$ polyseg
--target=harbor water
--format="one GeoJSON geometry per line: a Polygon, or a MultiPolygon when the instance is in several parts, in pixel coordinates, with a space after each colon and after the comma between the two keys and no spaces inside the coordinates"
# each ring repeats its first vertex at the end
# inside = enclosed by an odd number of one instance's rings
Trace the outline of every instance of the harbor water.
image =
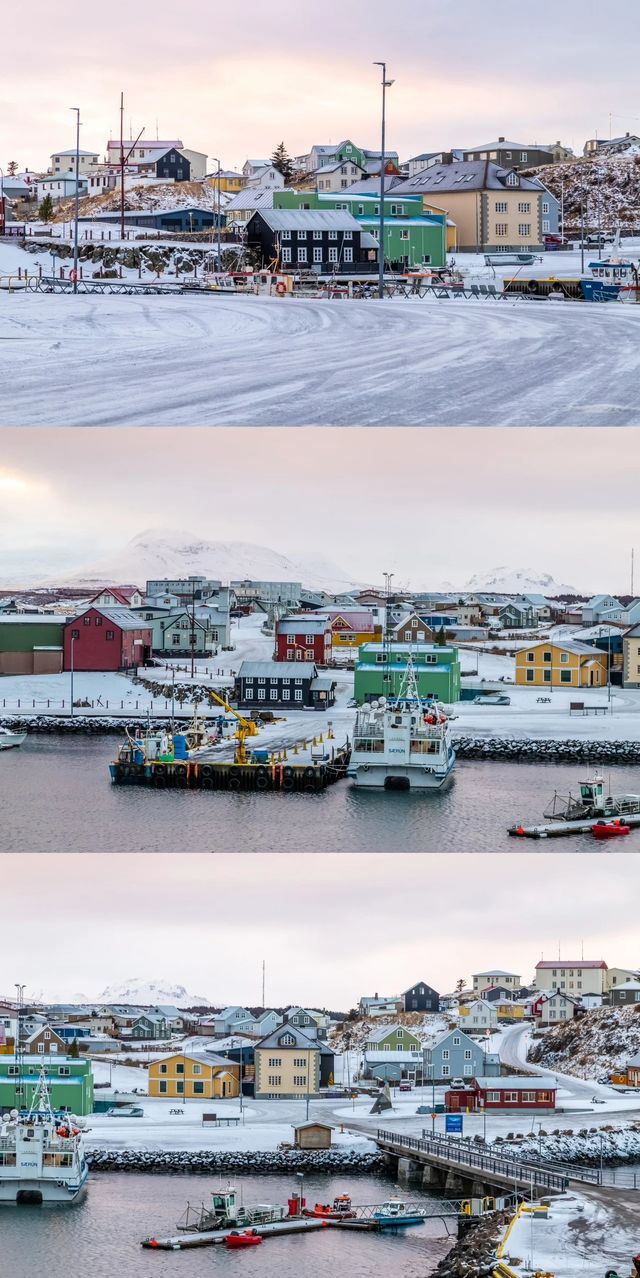
{"type": "MultiPolygon", "coordinates": [[[[32,735],[20,749],[0,752],[0,852],[8,852],[278,852],[513,852],[516,845],[506,832],[510,825],[539,823],[554,791],[576,793],[579,782],[589,770],[584,764],[459,761],[450,788],[439,793],[367,792],[344,780],[317,794],[241,793],[172,790],[160,791],[134,786],[113,786],[107,768],[118,747],[118,736],[32,735]]],[[[640,793],[640,767],[617,765],[605,770],[605,784],[615,793],[640,793]]],[[[526,844],[529,851],[603,851],[589,833],[573,837],[526,844]]],[[[625,841],[625,851],[640,847],[639,829],[625,841]]]]}
{"type": "MultiPolygon", "coordinates": [[[[0,1214],[2,1273],[18,1278],[45,1275],[49,1278],[74,1278],[83,1273],[95,1278],[175,1278],[199,1278],[213,1274],[233,1278],[240,1272],[265,1278],[278,1278],[283,1273],[294,1272],[302,1278],[332,1278],[337,1272],[348,1272],[352,1278],[364,1278],[373,1273],[402,1274],[403,1278],[427,1278],[455,1241],[456,1220],[430,1222],[398,1233],[373,1234],[325,1229],[303,1235],[271,1238],[246,1252],[231,1252],[221,1246],[198,1248],[185,1252],[146,1250],[140,1246],[142,1238],[172,1235],[188,1201],[196,1207],[219,1185],[209,1177],[108,1173],[94,1173],[85,1200],[75,1207],[1,1207],[0,1214]]],[[[378,1203],[393,1194],[393,1184],[382,1176],[354,1176],[348,1185],[342,1178],[310,1175],[304,1178],[304,1190],[308,1203],[331,1201],[336,1194],[349,1191],[355,1203],[378,1203]]],[[[285,1177],[253,1176],[235,1182],[246,1203],[285,1203],[295,1185],[285,1177]]]]}

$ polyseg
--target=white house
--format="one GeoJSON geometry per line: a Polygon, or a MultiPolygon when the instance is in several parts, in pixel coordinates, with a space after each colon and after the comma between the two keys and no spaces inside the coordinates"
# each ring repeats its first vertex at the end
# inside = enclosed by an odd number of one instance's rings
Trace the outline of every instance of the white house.
{"type": "Polygon", "coordinates": [[[601,960],[558,960],[541,960],[536,966],[536,986],[539,991],[553,992],[557,990],[565,993],[578,1000],[588,993],[603,994],[607,987],[607,964],[601,960]]]}
{"type": "Polygon", "coordinates": [[[255,188],[262,191],[266,190],[270,191],[283,190],[285,186],[284,176],[272,165],[268,163],[261,168],[255,170],[247,183],[247,187],[255,188]]]}
{"type": "Polygon", "coordinates": [[[551,1025],[572,1020],[574,1018],[577,1000],[558,991],[549,996],[542,1005],[536,1023],[542,1025],[551,1025]]]}
{"type": "MultiPolygon", "coordinates": [[[[50,157],[50,174],[54,176],[69,173],[75,174],[76,164],[76,152],[75,147],[53,153],[50,157]]],[[[99,155],[94,151],[79,150],[79,171],[81,175],[89,173],[92,167],[100,163],[99,155]]]]}
{"type": "Polygon", "coordinates": [[[498,1016],[495,1006],[483,999],[478,999],[468,1005],[468,1011],[458,1017],[458,1025],[466,1032],[494,1030],[498,1024],[498,1016]]]}
{"type": "MultiPolygon", "coordinates": [[[[38,200],[44,199],[49,194],[54,201],[74,196],[76,191],[76,182],[75,173],[66,172],[57,175],[47,176],[37,180],[38,200]]],[[[78,180],[79,195],[83,196],[88,191],[88,178],[81,174],[78,180]]]]}
{"type": "Polygon", "coordinates": [[[521,976],[499,969],[492,969],[479,973],[473,974],[472,979],[474,992],[480,992],[486,989],[497,986],[504,988],[511,991],[516,991],[520,989],[522,985],[521,976]]]}

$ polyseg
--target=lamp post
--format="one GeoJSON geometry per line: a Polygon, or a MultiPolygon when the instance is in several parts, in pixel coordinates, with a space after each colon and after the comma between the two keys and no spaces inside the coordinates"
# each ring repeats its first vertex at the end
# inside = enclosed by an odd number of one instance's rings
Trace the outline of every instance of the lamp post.
{"type": "Polygon", "coordinates": [[[79,215],[79,165],[80,113],[80,108],[76,107],[69,109],[76,112],[76,142],[75,165],[75,178],[76,182],[75,195],[74,222],[74,242],[73,265],[74,276],[73,283],[73,292],[77,294],[78,270],[78,237],[79,215]]]}
{"type": "Polygon", "coordinates": [[[216,175],[217,181],[216,186],[215,215],[217,230],[217,244],[216,271],[220,271],[221,267],[221,247],[220,226],[221,204],[221,163],[219,157],[212,157],[217,166],[216,175]]]}
{"type": "Polygon", "coordinates": [[[385,226],[384,200],[385,194],[385,143],[386,121],[386,89],[395,82],[386,78],[386,61],[375,61],[373,65],[380,66],[382,73],[381,85],[382,90],[381,133],[381,152],[380,161],[381,165],[380,182],[380,225],[379,238],[380,242],[379,249],[379,296],[381,300],[384,295],[384,280],[385,258],[384,240],[385,226]]]}
{"type": "Polygon", "coordinates": [[[70,714],[73,718],[74,706],[74,651],[75,637],[73,632],[71,636],[70,655],[70,714]]]}
{"type": "Polygon", "coordinates": [[[6,227],[5,211],[4,206],[4,171],[0,166],[0,227],[3,234],[4,234],[6,227]]]}
{"type": "Polygon", "coordinates": [[[584,224],[585,210],[584,200],[581,200],[580,206],[581,244],[581,274],[584,275],[585,265],[584,244],[585,222],[584,224]]]}

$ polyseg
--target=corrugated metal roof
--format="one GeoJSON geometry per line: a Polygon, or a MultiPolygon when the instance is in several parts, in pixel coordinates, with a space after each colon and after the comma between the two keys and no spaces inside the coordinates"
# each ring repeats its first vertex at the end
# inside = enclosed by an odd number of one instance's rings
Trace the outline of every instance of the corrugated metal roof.
{"type": "Polygon", "coordinates": [[[261,215],[272,230],[342,230],[361,231],[361,227],[357,220],[349,213],[345,211],[331,210],[324,211],[316,210],[276,210],[261,211],[261,215]]]}
{"type": "Polygon", "coordinates": [[[151,630],[151,626],[143,621],[139,616],[127,608],[111,608],[92,605],[72,619],[75,623],[89,611],[93,610],[123,630],[151,630]]]}
{"type": "Polygon", "coordinates": [[[250,188],[237,193],[225,206],[225,212],[242,211],[248,209],[273,208],[273,190],[261,190],[257,188],[250,188]]]}
{"type": "Polygon", "coordinates": [[[510,186],[506,180],[508,174],[514,170],[502,167],[495,163],[483,160],[481,161],[455,161],[451,164],[437,165],[424,169],[413,177],[401,182],[393,188],[396,195],[415,193],[417,191],[428,193],[434,191],[453,193],[469,190],[540,190],[539,186],[518,174],[518,184],[510,186]]]}

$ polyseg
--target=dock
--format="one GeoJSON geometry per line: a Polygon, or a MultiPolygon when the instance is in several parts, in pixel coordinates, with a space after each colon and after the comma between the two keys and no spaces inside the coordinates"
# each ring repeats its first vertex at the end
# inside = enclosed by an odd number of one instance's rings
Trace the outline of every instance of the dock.
{"type": "MultiPolygon", "coordinates": [[[[509,827],[508,834],[513,837],[537,839],[566,837],[584,833],[589,833],[595,825],[609,819],[601,816],[574,820],[558,820],[529,826],[517,825],[509,827]]],[[[622,818],[625,824],[632,828],[640,827],[640,814],[625,814],[622,818]]],[[[611,842],[616,842],[612,838],[611,842]]]]}
{"type": "Polygon", "coordinates": [[[112,784],[146,786],[158,789],[179,789],[242,792],[265,791],[304,792],[309,793],[318,792],[346,777],[351,752],[350,745],[337,748],[333,748],[321,759],[297,761],[293,755],[287,762],[276,757],[260,762],[237,764],[230,760],[195,759],[166,762],[159,760],[136,763],[117,760],[110,764],[112,784]]]}
{"type": "MultiPolygon", "coordinates": [[[[344,1222],[325,1219],[306,1217],[248,1226],[256,1233],[265,1238],[320,1230],[329,1227],[343,1228],[343,1224],[357,1225],[359,1229],[376,1230],[378,1225],[373,1221],[356,1221],[344,1222]]],[[[159,1239],[151,1238],[143,1240],[141,1245],[146,1249],[183,1250],[207,1246],[223,1245],[226,1238],[233,1233],[244,1232],[246,1225],[220,1230],[181,1234],[159,1239]]]]}

